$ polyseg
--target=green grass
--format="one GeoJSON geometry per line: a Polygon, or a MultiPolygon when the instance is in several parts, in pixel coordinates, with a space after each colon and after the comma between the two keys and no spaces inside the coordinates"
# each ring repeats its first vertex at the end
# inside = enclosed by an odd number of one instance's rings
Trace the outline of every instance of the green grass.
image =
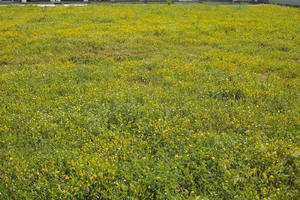
{"type": "Polygon", "coordinates": [[[300,9],[276,6],[161,5],[93,5],[82,7],[63,7],[43,8],[32,6],[0,7],[0,199],[202,199],[277,199],[288,200],[299,199],[299,187],[300,79],[300,9]]]}

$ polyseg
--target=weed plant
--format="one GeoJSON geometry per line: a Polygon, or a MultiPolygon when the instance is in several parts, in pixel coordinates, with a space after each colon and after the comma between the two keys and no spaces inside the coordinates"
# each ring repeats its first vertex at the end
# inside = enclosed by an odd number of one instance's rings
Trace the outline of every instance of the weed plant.
{"type": "Polygon", "coordinates": [[[299,180],[300,80],[300,9],[270,5],[250,6],[182,5],[90,5],[83,7],[60,7],[14,6],[0,7],[0,199],[193,199],[270,199],[294,200],[299,199],[299,180]]]}

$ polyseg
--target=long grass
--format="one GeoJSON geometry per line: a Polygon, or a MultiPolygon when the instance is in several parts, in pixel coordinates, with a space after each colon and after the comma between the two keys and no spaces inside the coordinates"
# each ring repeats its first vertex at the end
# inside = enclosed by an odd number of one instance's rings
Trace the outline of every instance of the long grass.
{"type": "Polygon", "coordinates": [[[92,5],[83,7],[58,7],[44,8],[33,6],[18,6],[0,7],[0,199],[199,199],[277,199],[288,200],[299,199],[300,113],[300,12],[299,8],[272,6],[162,5],[92,5]]]}

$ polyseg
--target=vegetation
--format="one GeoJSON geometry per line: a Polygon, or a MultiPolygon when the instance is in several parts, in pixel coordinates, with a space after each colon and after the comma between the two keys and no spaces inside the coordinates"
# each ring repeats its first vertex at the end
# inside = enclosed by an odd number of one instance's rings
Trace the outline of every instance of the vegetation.
{"type": "Polygon", "coordinates": [[[0,199],[250,199],[299,199],[299,140],[300,120],[299,98],[300,78],[300,8],[273,6],[161,5],[91,5],[83,7],[53,7],[21,6],[0,7],[0,194],[0,199]]]}

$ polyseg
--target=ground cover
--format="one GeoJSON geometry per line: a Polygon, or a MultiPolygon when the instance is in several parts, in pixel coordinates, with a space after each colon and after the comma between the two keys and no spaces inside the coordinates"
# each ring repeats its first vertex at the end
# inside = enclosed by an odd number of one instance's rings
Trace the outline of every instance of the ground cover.
{"type": "Polygon", "coordinates": [[[268,5],[252,6],[184,5],[91,5],[83,7],[56,7],[16,6],[0,7],[0,199],[291,199],[299,199],[299,150],[300,26],[300,9],[268,5]]]}

